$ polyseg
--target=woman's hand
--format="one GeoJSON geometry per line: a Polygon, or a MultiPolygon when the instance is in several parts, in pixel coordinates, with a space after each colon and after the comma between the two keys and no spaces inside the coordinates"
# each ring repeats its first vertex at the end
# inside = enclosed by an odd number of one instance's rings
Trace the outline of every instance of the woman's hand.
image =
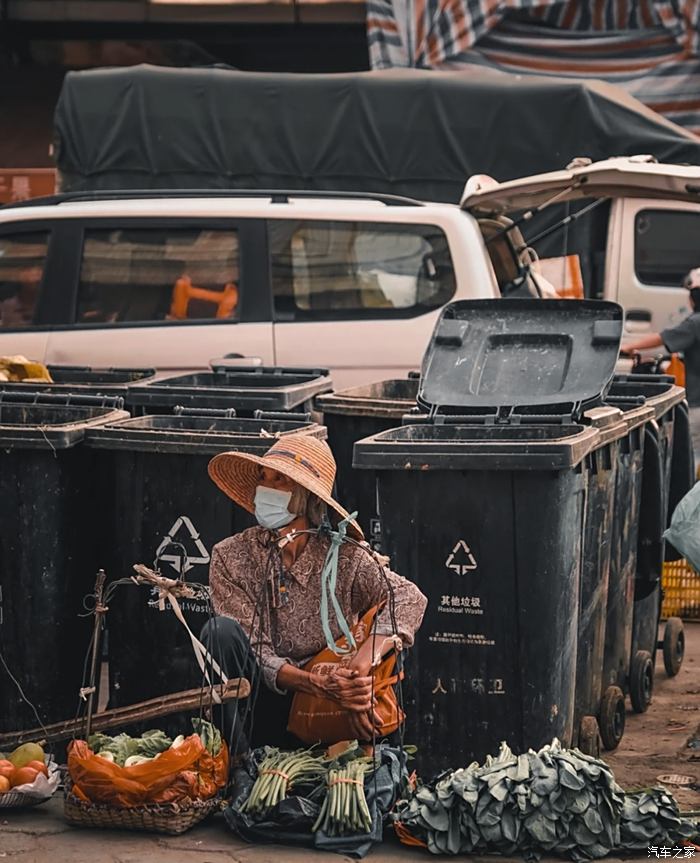
{"type": "Polygon", "coordinates": [[[349,722],[354,734],[358,741],[363,742],[372,741],[373,737],[381,734],[381,720],[374,709],[364,713],[348,713],[349,722]]]}
{"type": "Polygon", "coordinates": [[[338,666],[332,673],[323,675],[313,672],[311,674],[314,683],[320,691],[322,695],[335,701],[345,710],[353,712],[367,712],[371,707],[372,677],[360,675],[357,670],[338,666]]]}
{"type": "Polygon", "coordinates": [[[338,666],[331,675],[318,675],[323,678],[324,694],[337,702],[341,707],[347,711],[350,725],[357,739],[361,741],[370,741],[381,728],[381,721],[374,709],[376,703],[372,698],[372,678],[368,676],[362,676],[355,668],[338,666]]]}

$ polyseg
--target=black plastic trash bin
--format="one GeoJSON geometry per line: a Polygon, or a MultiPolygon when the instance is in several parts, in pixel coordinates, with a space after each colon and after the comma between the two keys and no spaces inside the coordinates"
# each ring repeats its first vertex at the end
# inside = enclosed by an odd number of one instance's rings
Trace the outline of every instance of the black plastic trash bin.
{"type": "Polygon", "coordinates": [[[44,724],[74,718],[78,704],[85,657],[91,637],[92,621],[85,613],[84,597],[92,593],[103,550],[97,545],[103,493],[95,468],[95,453],[82,444],[87,430],[128,416],[114,400],[85,397],[43,397],[33,394],[26,396],[32,403],[21,402],[22,392],[0,393],[0,647],[7,669],[0,666],[0,731],[12,731],[37,727],[37,718],[8,675],[9,668],[44,724]]]}
{"type": "Polygon", "coordinates": [[[317,398],[316,406],[323,414],[323,421],[328,430],[328,440],[337,462],[336,495],[349,512],[358,512],[358,521],[368,539],[378,544],[378,530],[375,482],[372,472],[355,470],[352,465],[354,442],[401,424],[402,418],[416,407],[419,379],[416,374],[410,378],[387,380],[323,395],[317,398]]]}
{"type": "Polygon", "coordinates": [[[314,397],[332,389],[332,382],[328,371],[324,369],[270,367],[256,366],[231,368],[221,364],[207,371],[164,378],[134,386],[130,391],[129,402],[137,413],[154,414],[170,413],[176,406],[217,409],[234,409],[239,416],[253,416],[254,410],[312,412],[314,397]]]}
{"type": "MultiPolygon", "coordinates": [[[[663,533],[678,502],[692,485],[692,451],[684,390],[676,386],[672,377],[665,376],[632,376],[616,378],[610,392],[610,399],[639,398],[652,413],[652,420],[644,426],[644,452],[639,515],[639,531],[633,586],[634,604],[627,687],[634,711],[645,712],[651,701],[662,598],[661,581],[665,551],[663,533]]],[[[682,621],[674,617],[666,623],[663,641],[665,667],[670,676],[677,674],[683,661],[684,637],[682,621]]]]}
{"type": "Polygon", "coordinates": [[[604,599],[605,617],[605,636],[599,720],[601,737],[604,747],[609,750],[615,749],[621,740],[624,732],[626,711],[625,696],[628,691],[629,658],[631,650],[633,622],[633,594],[636,567],[644,460],[645,429],[648,422],[653,419],[653,411],[645,405],[643,399],[609,398],[609,402],[622,411],[625,423],[625,431],[616,454],[617,461],[614,491],[614,500],[609,522],[610,559],[607,595],[604,599]]]}
{"type": "Polygon", "coordinates": [[[582,562],[580,579],[574,741],[581,750],[591,755],[598,755],[601,735],[609,741],[610,737],[605,733],[610,722],[609,711],[613,710],[613,720],[621,738],[624,727],[624,696],[622,692],[610,693],[603,684],[603,673],[609,581],[614,542],[615,493],[621,452],[627,432],[627,425],[620,410],[609,406],[600,406],[587,411],[582,419],[600,432],[599,446],[587,456],[587,473],[588,477],[584,521],[582,562]],[[622,707],[622,718],[620,722],[620,703],[622,707]]]}
{"type": "Polygon", "coordinates": [[[156,375],[156,370],[151,368],[95,368],[83,366],[48,365],[48,369],[53,382],[27,380],[19,382],[0,382],[0,390],[38,392],[61,394],[111,396],[123,398],[128,403],[128,390],[135,382],[143,382],[156,375]]]}
{"type": "Polygon", "coordinates": [[[574,740],[577,645],[584,518],[590,474],[590,455],[604,444],[600,430],[582,420],[584,412],[598,403],[613,374],[622,330],[622,309],[614,303],[506,300],[457,302],[443,310],[423,365],[419,401],[429,412],[422,422],[380,433],[355,444],[354,466],[376,471],[383,546],[397,571],[417,583],[429,599],[425,619],[408,658],[404,688],[408,740],[418,745],[418,769],[425,773],[482,758],[504,739],[519,752],[558,738],[567,746],[574,740]]]}
{"type": "MultiPolygon", "coordinates": [[[[302,432],[326,439],[325,428],[312,423],[289,420],[225,418],[193,415],[150,415],[133,418],[96,430],[88,436],[88,445],[104,459],[103,470],[113,478],[109,484],[113,517],[110,535],[104,539],[108,552],[105,568],[110,580],[131,576],[135,562],[153,566],[156,560],[164,576],[207,584],[211,549],[215,543],[254,524],[254,518],[221,494],[207,474],[208,461],[217,453],[233,449],[263,454],[278,435],[302,432]]],[[[108,619],[109,637],[110,705],[116,707],[199,685],[191,644],[184,628],[171,613],[164,613],[149,604],[149,589],[124,586],[110,603],[108,619]]],[[[181,603],[184,617],[197,636],[208,617],[207,604],[192,600],[181,603]]]]}

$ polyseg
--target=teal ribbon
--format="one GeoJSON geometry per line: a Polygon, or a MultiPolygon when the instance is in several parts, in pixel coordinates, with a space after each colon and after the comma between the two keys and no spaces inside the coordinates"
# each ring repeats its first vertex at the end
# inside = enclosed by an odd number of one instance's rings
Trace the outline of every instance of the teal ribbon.
{"type": "Polygon", "coordinates": [[[356,517],[357,513],[353,513],[343,520],[339,522],[337,530],[328,530],[331,544],[324,563],[321,578],[321,623],[328,648],[339,656],[348,654],[356,648],[356,642],[340,606],[336,593],[339,549],[346,540],[347,529],[352,520],[356,517]],[[329,600],[333,608],[339,628],[350,646],[346,649],[337,646],[330,626],[329,609],[329,600]]]}

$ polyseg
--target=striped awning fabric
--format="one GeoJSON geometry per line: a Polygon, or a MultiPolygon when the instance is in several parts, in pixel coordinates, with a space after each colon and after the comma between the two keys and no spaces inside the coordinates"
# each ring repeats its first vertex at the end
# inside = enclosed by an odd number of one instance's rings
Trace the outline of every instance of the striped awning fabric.
{"type": "Polygon", "coordinates": [[[530,74],[602,79],[619,86],[651,108],[700,135],[700,0],[513,0],[367,0],[368,38],[373,69],[400,66],[485,72],[530,74]]]}

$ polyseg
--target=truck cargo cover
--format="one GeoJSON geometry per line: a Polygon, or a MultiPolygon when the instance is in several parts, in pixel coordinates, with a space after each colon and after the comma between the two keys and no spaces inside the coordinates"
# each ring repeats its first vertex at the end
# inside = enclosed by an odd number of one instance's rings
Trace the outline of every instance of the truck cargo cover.
{"type": "Polygon", "coordinates": [[[611,86],[563,79],[485,75],[481,78],[454,72],[409,70],[317,75],[251,73],[219,68],[182,69],[141,66],[68,73],[55,113],[55,148],[62,190],[178,188],[306,189],[389,193],[458,204],[468,176],[485,172],[500,181],[564,168],[574,157],[585,156],[595,160],[647,152],[664,162],[700,164],[700,142],[611,86]]]}

